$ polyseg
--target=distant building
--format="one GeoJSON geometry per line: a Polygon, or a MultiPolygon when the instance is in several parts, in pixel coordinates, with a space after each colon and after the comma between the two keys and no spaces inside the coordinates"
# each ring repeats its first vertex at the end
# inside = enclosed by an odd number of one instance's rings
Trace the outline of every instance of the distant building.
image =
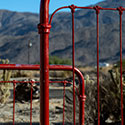
{"type": "Polygon", "coordinates": [[[108,67],[109,65],[109,63],[103,62],[104,63],[99,63],[99,67],[108,67]]]}
{"type": "MultiPolygon", "coordinates": [[[[100,62],[99,65],[100,68],[104,67],[108,67],[110,64],[105,62],[101,63],[103,62],[100,62]]],[[[94,67],[97,68],[97,65],[94,67]]]]}

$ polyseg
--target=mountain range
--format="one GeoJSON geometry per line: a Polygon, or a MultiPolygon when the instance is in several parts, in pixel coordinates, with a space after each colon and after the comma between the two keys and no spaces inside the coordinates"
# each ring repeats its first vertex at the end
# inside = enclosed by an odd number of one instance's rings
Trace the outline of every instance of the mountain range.
{"type": "MultiPolygon", "coordinates": [[[[29,51],[30,63],[38,63],[40,56],[39,50],[40,52],[39,36],[37,28],[37,24],[39,23],[39,14],[31,13],[26,13],[14,12],[6,10],[0,10],[0,58],[4,59],[7,58],[10,60],[10,63],[22,63],[24,64],[28,63],[28,53],[29,51]],[[32,43],[32,47],[28,48],[28,42],[32,43]]],[[[76,65],[96,65],[96,15],[94,10],[85,10],[78,9],[75,13],[75,55],[76,65]]],[[[99,16],[99,34],[100,34],[99,38],[99,42],[100,62],[114,63],[119,60],[119,56],[120,52],[119,47],[119,11],[107,11],[101,10],[99,16]]],[[[54,17],[52,21],[52,26],[50,34],[50,41],[49,45],[50,51],[50,55],[57,56],[61,58],[67,59],[71,59],[72,55],[72,33],[71,31],[72,23],[71,21],[72,17],[71,13],[67,11],[65,12],[62,11],[57,13],[54,17]]],[[[98,3],[95,5],[89,5],[94,6],[98,5],[102,7],[109,8],[115,8],[121,6],[125,7],[125,0],[105,0],[105,1],[98,3]]],[[[123,30],[122,28],[123,34],[122,38],[123,42],[123,59],[125,56],[125,34],[124,36],[125,30],[125,11],[123,14],[122,22],[123,30]]]]}

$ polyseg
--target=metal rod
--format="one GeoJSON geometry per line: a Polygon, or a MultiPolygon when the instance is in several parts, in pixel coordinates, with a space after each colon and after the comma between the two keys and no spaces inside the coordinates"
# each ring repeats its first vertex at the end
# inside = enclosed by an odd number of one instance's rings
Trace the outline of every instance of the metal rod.
{"type": "Polygon", "coordinates": [[[59,10],[69,8],[69,6],[63,6],[65,7],[61,7],[55,10],[52,14],[50,18],[49,24],[53,23],[52,22],[53,17],[59,10]]]}
{"type": "Polygon", "coordinates": [[[13,125],[15,124],[15,87],[16,83],[17,82],[13,81],[13,125]]]}
{"type": "Polygon", "coordinates": [[[31,93],[30,106],[30,125],[32,125],[32,102],[33,90],[33,82],[32,81],[30,82],[31,86],[31,93]]]}
{"type": "Polygon", "coordinates": [[[73,75],[73,124],[75,125],[75,69],[74,71],[75,63],[75,40],[74,36],[75,38],[74,33],[74,15],[75,9],[74,5],[71,6],[72,18],[72,61],[73,73],[72,71],[73,75]]]}
{"type": "MultiPolygon", "coordinates": [[[[81,72],[75,67],[74,66],[75,73],[78,77],[80,89],[80,93],[77,95],[80,95],[80,113],[79,117],[80,125],[84,125],[84,109],[85,97],[84,92],[85,94],[84,82],[84,78],[81,72]]],[[[1,69],[14,70],[38,70],[40,69],[40,65],[26,65],[22,64],[24,65],[20,64],[22,65],[18,64],[0,64],[0,69],[3,70],[1,69]]],[[[64,71],[72,71],[73,67],[72,66],[64,65],[49,65],[49,70],[55,70],[59,71],[57,70],[64,71]]],[[[16,83],[14,84],[19,83],[26,83],[26,84],[30,82],[32,81],[15,81],[14,82],[12,81],[0,81],[0,83],[16,83]]],[[[58,83],[63,83],[65,82],[63,81],[55,81],[54,82],[58,83]]],[[[65,81],[66,84],[72,84],[71,82],[67,81],[65,81]]],[[[31,82],[35,83],[38,83],[38,81],[33,81],[31,82]]],[[[50,83],[54,83],[53,82],[53,81],[49,81],[50,83]]],[[[13,113],[15,110],[15,108],[13,108],[13,113]]],[[[78,93],[78,90],[77,91],[78,93]]]]}
{"type": "MultiPolygon", "coordinates": [[[[52,14],[50,18],[49,24],[51,24],[53,16],[57,13],[55,12],[57,12],[62,9],[70,8],[72,5],[71,6],[67,6],[61,7],[55,10],[52,14]]],[[[95,7],[82,7],[73,5],[75,6],[75,9],[89,9],[94,10],[95,7]]],[[[115,11],[118,9],[116,8],[106,8],[100,7],[99,6],[100,10],[104,10],[115,11]]],[[[123,8],[123,11],[125,11],[125,8],[123,8]]]]}
{"type": "Polygon", "coordinates": [[[96,11],[96,23],[97,37],[97,100],[98,114],[98,125],[100,125],[100,94],[99,81],[99,18],[100,8],[101,7],[97,6],[94,8],[96,11]]]}
{"type": "Polygon", "coordinates": [[[124,123],[123,110],[123,90],[122,77],[122,16],[123,12],[122,7],[119,7],[118,10],[119,10],[120,20],[120,26],[119,24],[120,30],[120,35],[119,33],[120,37],[120,83],[121,97],[121,125],[124,125],[123,121],[124,123]]]}
{"type": "Polygon", "coordinates": [[[64,84],[63,95],[63,125],[65,124],[65,90],[66,84],[64,80],[64,84]]]}
{"type": "Polygon", "coordinates": [[[49,4],[50,0],[41,0],[40,11],[40,24],[38,26],[40,37],[40,125],[49,125],[49,36],[51,25],[49,25],[49,4]]]}
{"type": "Polygon", "coordinates": [[[99,14],[97,14],[97,84],[98,98],[98,125],[100,125],[100,100],[99,102],[100,99],[100,95],[99,97],[100,92],[99,85],[99,14]]]}
{"type": "Polygon", "coordinates": [[[20,64],[0,64],[0,70],[6,69],[7,70],[40,70],[40,65],[34,65],[20,64]]]}

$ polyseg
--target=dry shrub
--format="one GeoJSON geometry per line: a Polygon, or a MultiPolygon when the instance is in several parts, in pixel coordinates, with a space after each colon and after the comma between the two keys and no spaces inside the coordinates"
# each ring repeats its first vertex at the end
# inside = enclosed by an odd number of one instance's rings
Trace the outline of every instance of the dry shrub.
{"type": "MultiPolygon", "coordinates": [[[[102,73],[99,74],[101,74],[100,86],[100,116],[101,124],[107,124],[109,121],[115,125],[115,123],[120,122],[121,118],[121,113],[120,96],[120,75],[118,70],[114,70],[114,71],[111,70],[109,71],[110,75],[106,75],[102,73]]],[[[97,125],[98,117],[97,118],[98,113],[97,108],[97,84],[96,80],[92,82],[92,81],[88,79],[88,81],[86,78],[85,85],[85,93],[86,97],[85,106],[85,124],[88,125],[97,125]]],[[[71,90],[70,93],[71,94],[67,93],[66,98],[66,115],[67,121],[71,122],[72,120],[72,116],[73,112],[72,108],[73,104],[72,96],[73,94],[73,90],[71,90]]],[[[78,108],[79,106],[78,95],[76,92],[76,105],[77,109],[76,114],[77,120],[78,122],[79,113],[78,108]]],[[[125,93],[123,92],[123,95],[125,98],[125,93]]],[[[124,92],[125,88],[123,86],[123,90],[124,92]]],[[[125,105],[125,100],[124,103],[125,105]]],[[[124,111],[125,113],[125,108],[124,111]]]]}
{"type": "MultiPolygon", "coordinates": [[[[10,96],[10,83],[0,83],[0,103],[6,103],[10,96]]],[[[9,70],[3,70],[3,73],[0,74],[0,81],[9,81],[11,76],[11,71],[9,70]]],[[[6,60],[0,59],[0,62],[4,64],[8,64],[9,62],[9,61],[7,58],[6,60]]]]}

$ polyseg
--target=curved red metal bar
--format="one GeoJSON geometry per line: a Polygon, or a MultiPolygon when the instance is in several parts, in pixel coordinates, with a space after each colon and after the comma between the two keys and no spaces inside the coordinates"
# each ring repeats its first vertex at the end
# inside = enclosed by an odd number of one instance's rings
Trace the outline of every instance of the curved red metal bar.
{"type": "MultiPolygon", "coordinates": [[[[0,70],[6,70],[4,69],[9,70],[40,70],[40,65],[34,65],[20,64],[0,64],[0,70]]],[[[72,71],[73,67],[68,65],[49,65],[49,69],[52,70],[61,70],[68,71],[72,71]]],[[[75,66],[74,70],[75,68],[75,72],[77,75],[81,84],[83,83],[85,83],[84,82],[84,78],[82,74],[79,69],[78,70],[75,66]]],[[[84,86],[84,84],[83,84],[83,88],[84,86]]]]}
{"type": "MultiPolygon", "coordinates": [[[[75,10],[76,9],[92,9],[93,10],[97,7],[100,9],[98,10],[114,10],[115,11],[119,9],[117,8],[103,8],[99,6],[92,7],[82,7],[74,5],[71,5],[71,6],[67,6],[61,7],[55,10],[52,14],[50,18],[49,24],[53,23],[52,22],[53,17],[56,13],[57,12],[62,9],[70,8],[71,10],[72,7],[73,6],[75,10]]],[[[122,7],[122,10],[125,11],[125,8],[122,7]]]]}
{"type": "MultiPolygon", "coordinates": [[[[78,76],[80,88],[79,98],[80,100],[80,114],[79,121],[80,123],[78,124],[83,125],[84,125],[84,105],[86,96],[85,95],[84,80],[84,78],[81,72],[75,67],[74,66],[74,70],[77,76],[78,76]]],[[[9,70],[40,70],[40,65],[33,65],[17,64],[0,64],[0,70],[6,70],[4,69],[9,70]]],[[[68,71],[72,71],[73,69],[73,67],[72,66],[64,65],[49,65],[49,70],[59,70],[68,71]]],[[[3,82],[5,81],[0,81],[3,82]]],[[[46,125],[45,123],[44,125],[46,125]]]]}
{"type": "MultiPolygon", "coordinates": [[[[108,10],[115,11],[119,11],[120,19],[120,72],[121,76],[120,74],[121,88],[121,115],[122,121],[121,119],[122,123],[121,124],[123,125],[124,124],[123,121],[124,121],[123,118],[123,94],[122,79],[122,15],[124,10],[125,12],[125,8],[121,7],[115,8],[103,8],[99,6],[91,7],[80,7],[73,5],[69,6],[67,6],[59,8],[60,9],[55,10],[50,19],[50,24],[51,24],[53,16],[54,16],[56,12],[62,9],[66,8],[70,8],[73,16],[72,16],[74,20],[74,16],[75,15],[73,15],[75,11],[75,9],[91,9],[96,11],[97,21],[96,20],[97,24],[97,86],[98,94],[97,92],[98,98],[97,100],[98,104],[98,125],[100,125],[100,109],[99,90],[100,92],[99,87],[99,16],[100,10],[108,10]]],[[[74,36],[74,32],[74,28],[72,29],[73,33],[72,31],[73,35],[71,36],[74,36]]],[[[74,45],[74,37],[73,38],[73,47],[74,45]]],[[[74,59],[73,60],[73,66],[71,67],[74,67],[74,59]]],[[[74,57],[74,53],[71,55],[73,55],[73,59],[74,57]]],[[[74,46],[73,48],[73,53],[74,51],[74,46]]],[[[75,21],[73,20],[72,20],[73,23],[75,21]]],[[[71,25],[74,26],[74,25],[75,24],[71,25]]],[[[75,117],[74,118],[75,120],[75,117]]]]}
{"type": "Polygon", "coordinates": [[[50,18],[49,24],[51,24],[53,17],[59,10],[69,8],[69,6],[63,6],[65,7],[61,7],[55,10],[52,14],[50,18]]]}

